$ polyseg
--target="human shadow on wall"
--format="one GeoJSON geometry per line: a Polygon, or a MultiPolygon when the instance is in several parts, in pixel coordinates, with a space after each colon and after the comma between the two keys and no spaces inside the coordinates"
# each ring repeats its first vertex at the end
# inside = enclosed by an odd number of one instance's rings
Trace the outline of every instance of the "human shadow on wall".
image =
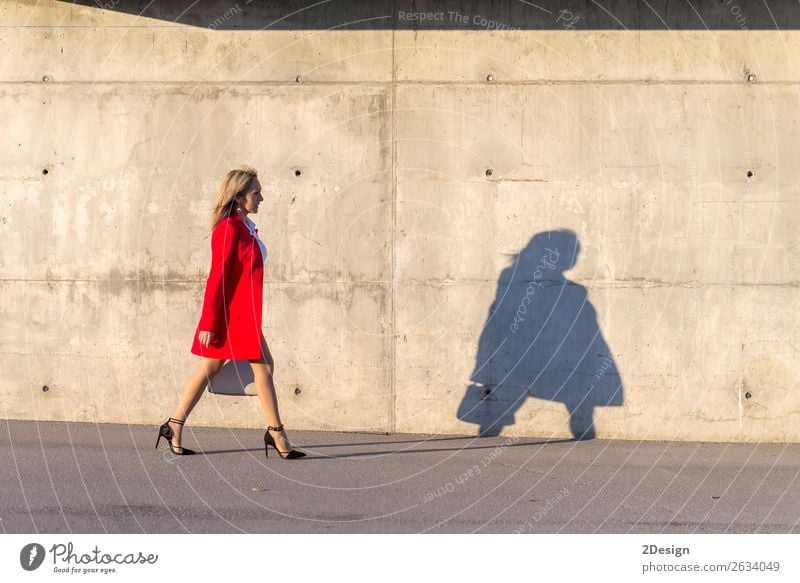
{"type": "Polygon", "coordinates": [[[589,300],[586,288],[566,278],[563,273],[573,268],[577,261],[580,247],[576,234],[568,229],[537,233],[500,274],[496,294],[479,340],[474,369],[456,416],[463,421],[478,424],[481,436],[498,436],[504,427],[515,424],[515,414],[529,396],[564,403],[570,416],[569,427],[574,439],[591,439],[595,437],[594,408],[604,406],[621,406],[623,402],[623,386],[618,369],[599,327],[595,310],[589,300]]]}

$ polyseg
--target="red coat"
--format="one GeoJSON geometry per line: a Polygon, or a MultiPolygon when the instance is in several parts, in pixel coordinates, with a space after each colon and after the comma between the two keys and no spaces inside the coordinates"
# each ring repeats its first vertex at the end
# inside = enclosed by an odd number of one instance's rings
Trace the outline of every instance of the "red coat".
{"type": "Polygon", "coordinates": [[[263,271],[263,260],[258,243],[236,211],[220,221],[213,230],[211,242],[212,252],[211,266],[206,286],[202,314],[194,336],[191,352],[204,357],[231,360],[261,359],[261,338],[263,271]],[[198,336],[200,331],[214,331],[214,339],[208,347],[201,344],[198,336]]]}

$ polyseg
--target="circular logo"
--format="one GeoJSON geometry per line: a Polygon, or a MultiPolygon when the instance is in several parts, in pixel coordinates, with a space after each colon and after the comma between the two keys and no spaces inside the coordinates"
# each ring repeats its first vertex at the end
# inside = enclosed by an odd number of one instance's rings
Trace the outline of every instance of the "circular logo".
{"type": "Polygon", "coordinates": [[[32,571],[36,569],[41,565],[45,558],[45,550],[43,546],[37,543],[31,543],[24,546],[20,553],[20,563],[23,569],[27,571],[32,571]]]}

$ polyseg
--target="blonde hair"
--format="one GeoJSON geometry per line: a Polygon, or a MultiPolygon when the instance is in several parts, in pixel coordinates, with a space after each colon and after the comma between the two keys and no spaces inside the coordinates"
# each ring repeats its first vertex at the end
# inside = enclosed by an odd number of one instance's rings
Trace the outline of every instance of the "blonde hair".
{"type": "Polygon", "coordinates": [[[211,214],[210,227],[212,231],[221,220],[231,215],[234,211],[235,197],[246,193],[253,179],[257,178],[257,172],[255,168],[247,165],[241,165],[236,168],[228,172],[222,181],[216,196],[215,205],[211,214]]]}

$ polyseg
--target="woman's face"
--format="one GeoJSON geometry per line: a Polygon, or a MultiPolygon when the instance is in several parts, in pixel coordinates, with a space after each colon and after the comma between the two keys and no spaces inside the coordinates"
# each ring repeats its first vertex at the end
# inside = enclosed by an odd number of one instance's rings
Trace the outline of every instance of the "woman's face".
{"type": "Polygon", "coordinates": [[[261,193],[261,186],[259,180],[254,178],[250,183],[248,192],[236,198],[239,204],[246,213],[257,213],[259,204],[263,201],[263,197],[261,193]]]}

